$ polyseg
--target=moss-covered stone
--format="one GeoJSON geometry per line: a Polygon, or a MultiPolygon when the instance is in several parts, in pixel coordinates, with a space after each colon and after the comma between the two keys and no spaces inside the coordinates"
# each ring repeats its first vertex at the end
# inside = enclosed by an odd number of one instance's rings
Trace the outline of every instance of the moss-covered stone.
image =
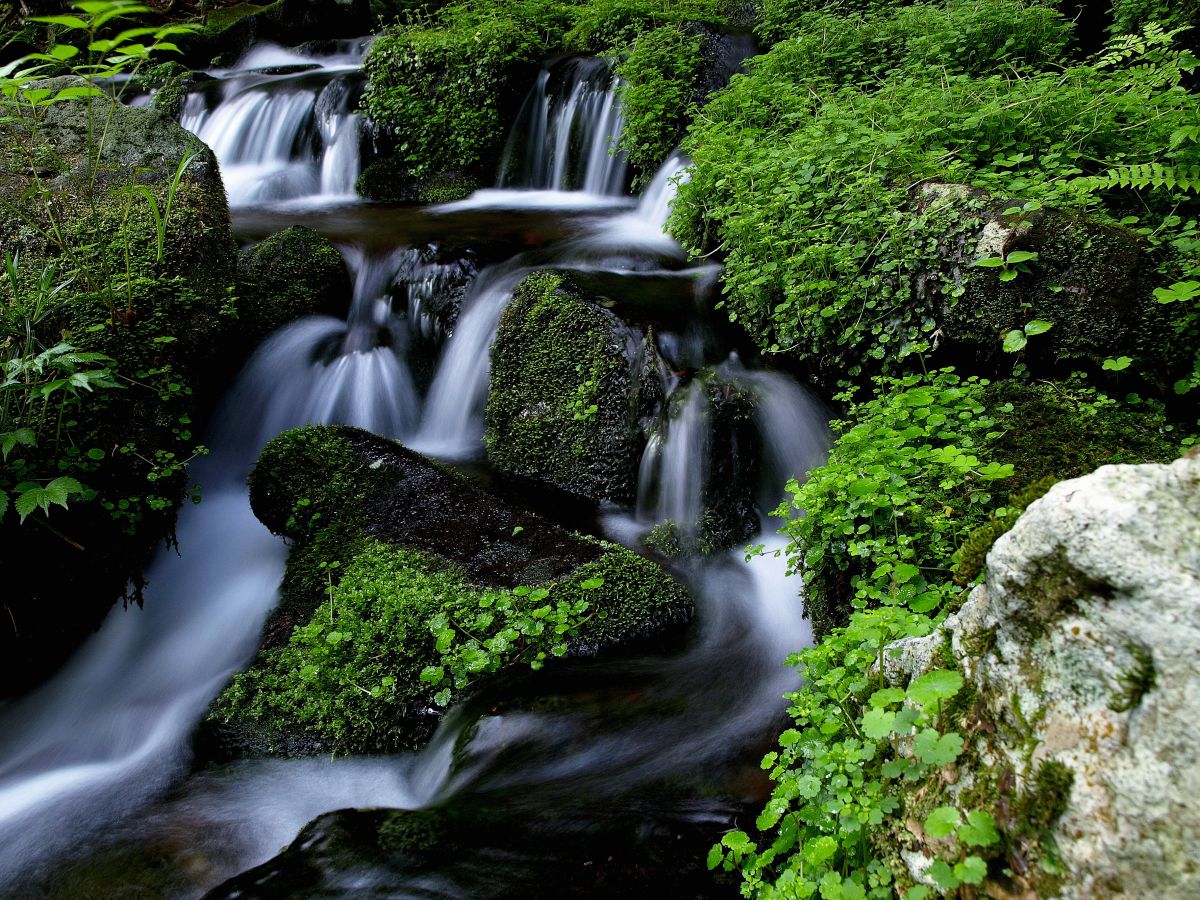
{"type": "Polygon", "coordinates": [[[478,177],[459,171],[449,171],[419,176],[415,175],[409,165],[397,157],[389,156],[374,161],[365,168],[356,182],[356,189],[360,196],[375,202],[437,204],[454,202],[465,198],[479,188],[480,184],[478,177]]]}
{"type": "Polygon", "coordinates": [[[244,2],[220,6],[208,11],[202,20],[200,32],[181,41],[188,62],[198,67],[205,67],[215,60],[225,63],[231,63],[257,41],[269,41],[287,46],[295,46],[306,42],[369,36],[374,23],[369,0],[262,0],[256,3],[244,2]]]}
{"type": "MultiPolygon", "coordinates": [[[[67,285],[35,326],[35,339],[45,348],[65,339],[82,350],[102,353],[116,361],[121,389],[100,390],[72,411],[65,441],[52,435],[23,457],[33,478],[70,474],[98,493],[96,499],[53,514],[53,530],[34,526],[18,527],[12,513],[6,518],[0,558],[6,571],[32,573],[28,584],[10,591],[0,631],[0,690],[17,686],[53,666],[88,631],[129,583],[140,584],[140,570],[161,538],[168,536],[187,481],[182,465],[195,451],[196,392],[224,370],[217,362],[233,323],[236,257],[227,204],[215,157],[204,145],[159,110],[111,107],[107,100],[61,102],[45,112],[35,131],[17,119],[0,126],[0,246],[19,257],[18,290],[34,293],[42,276],[67,285]],[[183,158],[194,155],[181,176],[167,213],[169,185],[183,158]]],[[[43,83],[52,90],[78,85],[67,78],[43,83]]],[[[0,288],[0,302],[12,302],[8,280],[0,288]]]]}
{"type": "MultiPolygon", "coordinates": [[[[1123,355],[1138,360],[1139,372],[1162,387],[1175,378],[1179,347],[1169,312],[1151,296],[1153,288],[1160,283],[1159,262],[1143,238],[1130,230],[1084,213],[1044,209],[1016,212],[1018,205],[958,186],[933,184],[918,189],[918,206],[928,212],[943,204],[961,211],[949,240],[941,248],[938,264],[943,283],[959,288],[942,297],[938,316],[942,355],[966,370],[990,375],[1005,369],[1013,357],[1002,350],[1002,337],[1036,319],[1053,323],[1048,332],[1029,337],[1021,359],[1034,374],[1052,374],[1083,366],[1100,372],[1103,360],[1123,355]],[[1004,276],[1005,267],[977,266],[977,260],[1006,258],[1017,251],[1036,254],[1032,260],[1011,267],[1017,277],[1004,276]]],[[[918,276],[918,296],[923,283],[933,283],[926,273],[918,276]]]]}
{"type": "Polygon", "coordinates": [[[657,354],[650,339],[580,293],[564,273],[539,271],[522,282],[502,315],[493,349],[485,436],[489,461],[499,469],[540,480],[585,497],[629,503],[635,495],[638,462],[644,442],[639,412],[647,407],[647,395],[662,391],[657,375],[657,354]]]}
{"type": "Polygon", "coordinates": [[[254,752],[383,751],[415,747],[427,739],[440,714],[432,699],[438,689],[420,679],[421,673],[441,660],[428,622],[441,611],[457,619],[476,613],[500,591],[518,604],[544,602],[508,588],[546,587],[548,603],[587,601],[599,615],[588,619],[567,642],[571,655],[610,652],[662,638],[690,620],[691,602],[685,590],[655,564],[621,547],[570,534],[531,514],[509,506],[458,475],[388,440],[346,427],[312,427],[286,432],[267,445],[250,481],[252,507],[269,528],[294,540],[280,607],[268,627],[258,660],[217,701],[214,716],[226,744],[254,752]]]}
{"type": "Polygon", "coordinates": [[[281,326],[304,316],[320,313],[342,315],[349,306],[352,288],[345,262],[337,248],[323,235],[302,226],[294,226],[271,236],[245,251],[241,257],[239,318],[241,325],[257,339],[281,326]]]}

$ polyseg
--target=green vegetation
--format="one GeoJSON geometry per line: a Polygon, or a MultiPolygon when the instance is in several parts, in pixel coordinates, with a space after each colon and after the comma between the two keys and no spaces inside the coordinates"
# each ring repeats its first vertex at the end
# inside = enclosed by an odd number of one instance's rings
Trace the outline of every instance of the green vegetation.
{"type": "Polygon", "coordinates": [[[320,426],[287,431],[266,445],[250,481],[254,511],[271,529],[294,539],[280,605],[268,627],[268,640],[252,669],[237,677],[215,706],[212,717],[270,752],[316,740],[332,752],[385,751],[419,746],[428,736],[441,708],[473,689],[480,678],[521,664],[539,669],[549,658],[623,648],[687,621],[691,608],[686,591],[655,564],[615,545],[573,536],[527,514],[514,512],[462,478],[392,442],[351,428],[320,426]],[[464,527],[461,509],[475,510],[470,527],[464,527]]]}
{"type": "Polygon", "coordinates": [[[304,316],[320,313],[341,315],[349,308],[352,287],[345,263],[339,251],[327,238],[308,228],[295,226],[268,237],[242,254],[240,276],[242,297],[239,306],[239,322],[252,340],[257,340],[279,327],[304,316]]]}
{"type": "MultiPolygon", "coordinates": [[[[1192,128],[1199,109],[1196,95],[1180,87],[1196,61],[1172,46],[1172,37],[1154,28],[1097,59],[1057,68],[1068,24],[1044,7],[1000,0],[979,4],[951,1],[855,16],[807,20],[804,34],[778,44],[709,103],[684,144],[694,160],[691,182],[681,188],[673,228],[695,254],[724,251],[726,307],[766,351],[787,354],[839,384],[878,372],[895,372],[957,337],[947,323],[976,288],[1001,278],[995,268],[971,268],[970,246],[993,214],[990,204],[1019,220],[1024,204],[1087,212],[1099,222],[1118,223],[1161,254],[1163,284],[1195,264],[1194,198],[1179,179],[1154,181],[1144,188],[1109,188],[1103,176],[1123,165],[1156,161],[1179,172],[1200,160],[1192,128]],[[931,204],[914,203],[915,188],[933,183],[968,185],[931,204]],[[963,267],[946,264],[965,243],[963,267]]],[[[1055,319],[1036,308],[1004,333],[1032,318],[1055,319]]],[[[1145,286],[1136,302],[1153,304],[1145,286]]],[[[1105,284],[1099,272],[1086,282],[1105,284]]]]}
{"type": "Polygon", "coordinates": [[[581,52],[622,57],[629,53],[632,60],[622,71],[633,116],[627,142],[636,163],[653,170],[680,137],[687,102],[691,99],[698,63],[698,39],[679,30],[682,23],[719,23],[722,19],[716,0],[608,0],[577,4],[527,0],[452,3],[432,12],[415,11],[377,38],[366,61],[368,84],[362,103],[370,118],[395,136],[395,162],[386,177],[386,193],[402,198],[421,195],[417,186],[434,174],[491,178],[505,133],[542,60],[558,52],[581,52]]]}

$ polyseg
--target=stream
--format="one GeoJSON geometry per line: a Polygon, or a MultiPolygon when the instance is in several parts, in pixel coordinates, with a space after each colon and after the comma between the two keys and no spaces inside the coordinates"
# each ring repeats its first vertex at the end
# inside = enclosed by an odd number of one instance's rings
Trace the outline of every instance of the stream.
{"type": "Polygon", "coordinates": [[[764,787],[757,761],[773,741],[798,678],[783,660],[811,642],[797,579],[788,576],[775,521],[762,519],[763,554],[748,561],[737,549],[675,567],[697,599],[697,618],[685,647],[668,655],[571,662],[541,673],[515,675],[448,713],[426,750],[396,757],[249,760],[218,767],[193,766],[192,736],[213,697],[254,654],[261,629],[276,600],[287,548],[251,515],[244,481],[263,444],[284,429],[317,421],[361,426],[475,473],[484,468],[482,440],[489,348],[512,290],[532,270],[551,267],[583,273],[629,303],[655,302],[670,310],[657,334],[669,407],[642,460],[636,508],[572,511],[559,519],[632,546],[641,532],[666,518],[692,529],[701,519],[711,413],[700,381],[682,375],[708,366],[722,382],[753,393],[762,452],[758,508],[769,512],[783,496],[786,481],[821,463],[828,446],[825,408],[787,375],[763,369],[703,312],[716,302],[718,268],[691,265],[663,229],[687,160],[673,157],[635,198],[624,159],[611,151],[623,118],[607,64],[574,58],[549,64],[534,83],[507,144],[495,187],[439,208],[368,205],[353,192],[371,137],[355,109],[365,42],[352,40],[321,58],[261,45],[188,98],[181,123],[211,145],[221,163],[238,237],[247,244],[296,223],[322,231],[340,247],[354,280],[354,299],[344,318],[314,316],[286,325],[260,345],[215,413],[206,441],[212,453],[193,464],[204,502],[181,510],[177,550],[162,550],[150,569],[144,609],[116,607],[103,627],[53,680],[0,715],[0,892],[13,897],[252,896],[217,885],[276,856],[312,818],[344,808],[503,808],[510,832],[412,870],[393,862],[323,886],[322,896],[483,897],[538,894],[552,857],[568,857],[600,831],[694,830],[710,843],[764,787]],[[474,275],[451,330],[429,312],[431,300],[466,262],[448,257],[456,247],[471,247],[474,275]]]}

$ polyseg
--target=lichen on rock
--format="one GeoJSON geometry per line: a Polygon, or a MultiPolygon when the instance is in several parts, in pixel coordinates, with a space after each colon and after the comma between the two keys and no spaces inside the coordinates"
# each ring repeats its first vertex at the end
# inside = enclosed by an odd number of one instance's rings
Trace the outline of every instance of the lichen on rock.
{"type": "Polygon", "coordinates": [[[1028,509],[989,554],[987,576],[961,608],[928,637],[901,642],[884,655],[885,674],[895,683],[904,683],[940,662],[939,648],[947,644],[975,697],[977,729],[949,792],[992,805],[998,824],[1017,839],[1008,841],[1008,869],[1033,890],[1075,898],[1106,896],[1193,896],[1200,890],[1195,854],[1200,841],[1200,816],[1193,801],[1200,789],[1192,736],[1200,707],[1200,618],[1200,456],[1193,454],[1168,465],[1108,465],[1087,476],[1059,483],[1028,509]]]}

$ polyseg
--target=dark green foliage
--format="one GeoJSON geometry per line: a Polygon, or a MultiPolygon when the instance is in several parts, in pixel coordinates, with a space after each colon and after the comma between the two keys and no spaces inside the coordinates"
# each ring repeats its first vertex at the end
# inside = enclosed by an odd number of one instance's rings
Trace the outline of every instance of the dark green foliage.
{"type": "Polygon", "coordinates": [[[1149,23],[1157,23],[1167,28],[1187,27],[1194,30],[1183,38],[1194,47],[1199,38],[1195,31],[1200,29],[1200,7],[1191,0],[1113,0],[1111,32],[1115,35],[1140,34],[1149,23]]]}
{"type": "Polygon", "coordinates": [[[548,48],[543,28],[562,27],[561,17],[541,18],[546,11],[529,2],[511,2],[484,10],[457,4],[442,11],[439,18],[396,27],[376,39],[364,65],[369,81],[361,103],[372,120],[395,135],[398,159],[407,169],[407,176],[413,180],[450,171],[485,172],[497,157],[505,130],[503,123],[528,88],[531,70],[548,48]]]}
{"type": "Polygon", "coordinates": [[[424,177],[415,177],[407,163],[395,157],[386,157],[373,162],[362,171],[356,184],[356,191],[366,199],[378,202],[436,204],[452,202],[463,199],[479,188],[480,181],[471,175],[455,171],[435,173],[424,177]]]}
{"type": "Polygon", "coordinates": [[[329,240],[311,229],[296,226],[268,237],[242,254],[239,314],[239,323],[254,341],[282,326],[304,316],[320,313],[342,315],[349,306],[352,290],[349,274],[341,254],[329,240]]]}
{"type": "Polygon", "coordinates": [[[485,435],[490,462],[504,470],[544,480],[581,496],[627,502],[634,496],[637,463],[643,441],[638,425],[640,381],[626,348],[626,327],[611,313],[588,300],[559,273],[541,272],[529,276],[520,286],[502,316],[493,349],[485,435]]]}
{"type": "MultiPolygon", "coordinates": [[[[952,36],[967,23],[1009,23],[1014,34],[1049,35],[1051,48],[1061,45],[1061,26],[1046,10],[998,2],[916,7],[887,41],[894,63],[878,86],[841,81],[860,78],[859,51],[842,47],[854,38],[854,22],[830,23],[825,38],[818,35],[781,43],[710,102],[685,145],[694,160],[691,182],[681,188],[673,228],[695,254],[724,249],[726,306],[766,351],[787,352],[838,381],[854,380],[875,370],[894,371],[943,340],[944,311],[966,302],[964,276],[944,268],[948,249],[970,254],[989,195],[1069,208],[1091,207],[1102,199],[1121,212],[1130,196],[1120,190],[1097,193],[1085,176],[1125,160],[1158,158],[1197,116],[1196,96],[1174,88],[1188,60],[1147,46],[1133,54],[1152,61],[1131,74],[1114,61],[1041,74],[1008,58],[1002,43],[990,56],[970,41],[959,47],[952,36]],[[985,194],[914,208],[911,187],[930,180],[971,185],[985,194]],[[942,21],[950,22],[935,77],[925,55],[942,21]]],[[[1146,193],[1138,232],[1161,245],[1159,225],[1187,196],[1161,187],[1146,193]]],[[[1181,162],[1194,158],[1200,147],[1180,138],[1166,155],[1181,162]]]]}
{"type": "Polygon", "coordinates": [[[701,50],[705,40],[705,33],[676,26],[665,26],[638,36],[616,69],[626,120],[621,142],[630,163],[644,172],[653,172],[680,142],[690,120],[690,106],[696,102],[701,75],[702,58],[701,50]]]}

